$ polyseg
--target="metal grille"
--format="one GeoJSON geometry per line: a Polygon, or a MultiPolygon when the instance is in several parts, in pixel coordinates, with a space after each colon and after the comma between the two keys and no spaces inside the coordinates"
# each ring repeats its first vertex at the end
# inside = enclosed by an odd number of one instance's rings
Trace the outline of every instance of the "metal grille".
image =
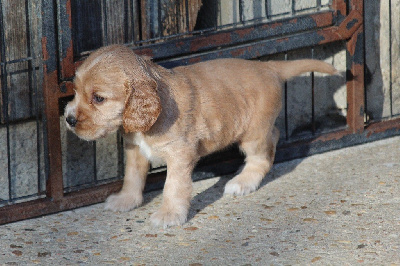
{"type": "Polygon", "coordinates": [[[44,139],[42,127],[42,113],[41,82],[42,78],[41,55],[38,51],[40,34],[39,21],[36,16],[41,7],[30,1],[0,1],[0,36],[1,84],[0,89],[1,93],[0,136],[0,206],[12,203],[36,199],[45,195],[45,182],[44,139]]]}
{"type": "Polygon", "coordinates": [[[64,119],[61,119],[61,125],[63,161],[63,186],[66,193],[111,182],[123,177],[124,156],[122,138],[118,132],[98,141],[88,142],[81,140],[71,132],[66,130],[64,119]]]}
{"type": "Polygon", "coordinates": [[[163,41],[229,29],[242,27],[259,23],[265,23],[288,17],[292,18],[296,16],[325,11],[330,9],[331,0],[308,0],[296,1],[292,0],[278,1],[273,1],[260,0],[252,1],[238,0],[234,1],[214,0],[187,0],[171,1],[167,0],[147,1],[134,1],[130,0],[120,1],[111,1],[103,0],[91,1],[77,0],[72,2],[72,28],[74,43],[74,55],[77,57],[102,46],[114,43],[133,43],[137,46],[146,45],[163,41]]]}
{"type": "MultiPolygon", "coordinates": [[[[307,74],[285,84],[284,110],[277,121],[282,136],[277,154],[277,162],[394,135],[400,133],[400,119],[393,119],[398,114],[397,107],[398,81],[395,70],[398,54],[397,43],[393,41],[388,48],[390,52],[388,86],[383,98],[390,101],[390,110],[379,113],[373,105],[379,93],[374,90],[377,76],[368,60],[379,55],[365,57],[364,52],[373,46],[364,47],[364,20],[364,0],[237,0],[233,1],[221,0],[159,0],[155,1],[143,0],[54,0],[28,1],[0,0],[1,103],[0,128],[0,199],[0,223],[4,223],[78,207],[103,201],[109,194],[120,190],[124,161],[121,137],[117,134],[95,142],[88,143],[79,140],[64,128],[63,107],[73,96],[73,79],[76,68],[91,51],[101,46],[116,43],[125,44],[139,54],[149,55],[158,63],[166,67],[188,64],[216,58],[231,57],[262,60],[271,59],[287,60],[303,58],[321,59],[334,64],[342,73],[342,77],[321,77],[317,74],[307,74]],[[368,90],[364,91],[364,74],[368,90]]],[[[197,168],[194,178],[201,178],[234,171],[240,161],[235,153],[230,152],[206,158],[197,168]]],[[[149,175],[147,189],[155,188],[162,182],[165,172],[159,169],[149,175]]],[[[399,12],[390,9],[390,39],[396,39],[399,12]]],[[[380,5],[379,1],[365,0],[373,10],[366,10],[367,15],[380,5]]],[[[398,0],[389,0],[390,8],[397,8],[398,0]]]]}
{"type": "MultiPolygon", "coordinates": [[[[292,18],[301,15],[330,10],[330,1],[288,1],[284,2],[274,1],[163,1],[107,1],[78,1],[71,1],[72,30],[72,37],[74,46],[74,61],[79,60],[91,50],[112,43],[128,43],[137,47],[144,47],[165,42],[199,36],[205,36],[230,29],[236,29],[270,22],[287,17],[292,18]]],[[[63,169],[64,191],[69,192],[111,181],[123,177],[123,166],[121,162],[123,155],[122,146],[119,136],[111,136],[107,139],[89,143],[80,140],[66,129],[62,118],[60,126],[62,134],[63,169]]],[[[286,97],[284,118],[286,123],[281,129],[283,140],[290,141],[305,137],[308,129],[303,125],[304,121],[289,119],[290,115],[287,105],[292,102],[294,97],[286,97]]],[[[320,134],[324,126],[318,126],[314,114],[315,104],[313,100],[304,113],[313,110],[311,118],[306,123],[312,130],[311,136],[315,136],[317,129],[320,134]]],[[[168,66],[170,54],[161,51],[169,49],[160,45],[160,54],[156,60],[163,60],[168,66]]],[[[313,91],[315,78],[302,78],[309,81],[313,91]]],[[[340,127],[346,127],[346,117],[342,117],[340,127]]],[[[332,124],[330,129],[336,129],[338,125],[332,124]]],[[[175,49],[177,53],[182,53],[182,49],[175,49]]],[[[255,35],[249,40],[261,37],[255,35]]],[[[342,79],[340,83],[344,84],[346,80],[342,79]]],[[[160,170],[156,165],[154,171],[160,170]]],[[[300,87],[294,85],[288,87],[300,87]]]]}
{"type": "MultiPolygon", "coordinates": [[[[347,129],[347,98],[345,93],[346,89],[346,81],[344,76],[332,76],[322,75],[318,73],[310,73],[297,78],[284,84],[284,106],[281,114],[277,121],[277,124],[281,132],[281,143],[289,143],[308,138],[314,138],[317,136],[340,130],[347,129]],[[334,100],[334,94],[340,94],[341,96],[334,100]]],[[[318,47],[292,51],[281,55],[282,60],[289,60],[305,58],[310,58],[324,60],[332,64],[337,68],[339,72],[345,73],[345,63],[336,61],[343,57],[345,48],[343,43],[335,43],[318,47]]]]}

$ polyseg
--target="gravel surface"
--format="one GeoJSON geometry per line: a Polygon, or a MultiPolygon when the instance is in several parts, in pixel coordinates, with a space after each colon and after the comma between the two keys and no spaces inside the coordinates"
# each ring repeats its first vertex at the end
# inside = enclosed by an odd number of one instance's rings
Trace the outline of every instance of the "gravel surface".
{"type": "Polygon", "coordinates": [[[148,217],[159,207],[161,200],[161,190],[145,194],[145,204],[137,209],[126,213],[114,213],[103,210],[104,203],[57,214],[0,226],[0,265],[76,265],[81,264],[96,265],[263,265],[400,265],[400,136],[384,140],[278,164],[272,170],[265,179],[260,189],[254,193],[243,197],[223,196],[224,185],[232,176],[219,177],[195,182],[192,204],[188,222],[182,226],[165,229],[152,227],[148,217]]]}

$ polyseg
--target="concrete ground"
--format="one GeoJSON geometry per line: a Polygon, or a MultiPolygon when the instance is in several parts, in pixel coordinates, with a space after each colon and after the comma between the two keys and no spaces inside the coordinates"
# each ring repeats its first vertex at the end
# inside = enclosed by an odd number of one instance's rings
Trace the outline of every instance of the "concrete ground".
{"type": "Polygon", "coordinates": [[[161,203],[161,191],[147,193],[142,207],[127,213],[114,213],[103,210],[103,204],[78,209],[44,217],[0,226],[0,265],[75,265],[79,264],[98,265],[118,264],[125,265],[359,265],[400,265],[400,136],[384,140],[275,165],[257,192],[243,197],[223,196],[223,186],[232,176],[194,182],[194,194],[189,221],[182,226],[167,229],[155,228],[150,225],[149,216],[161,203]]]}

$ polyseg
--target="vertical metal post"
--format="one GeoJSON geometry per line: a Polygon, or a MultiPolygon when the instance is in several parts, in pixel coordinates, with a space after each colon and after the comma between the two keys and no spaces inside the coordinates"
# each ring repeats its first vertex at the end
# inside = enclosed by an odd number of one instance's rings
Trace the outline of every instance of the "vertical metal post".
{"type": "Polygon", "coordinates": [[[294,16],[296,12],[295,7],[295,0],[292,0],[291,3],[291,16],[294,16]]]}
{"type": "Polygon", "coordinates": [[[7,167],[8,189],[8,193],[9,201],[11,201],[13,196],[12,187],[11,167],[10,140],[9,116],[8,111],[8,84],[7,80],[8,78],[7,67],[6,48],[5,50],[6,44],[4,31],[3,8],[1,0],[0,3],[0,36],[1,48],[0,52],[1,62],[0,60],[1,66],[1,83],[2,105],[2,114],[3,112],[2,118],[6,126],[7,155],[7,167]]]}
{"type": "MultiPolygon", "coordinates": [[[[364,72],[364,27],[362,24],[347,43],[347,98],[348,106],[347,123],[352,133],[361,133],[364,129],[365,101],[364,72]]],[[[353,0],[350,4],[351,11],[355,10],[362,14],[363,14],[363,0],[353,0]]]]}
{"type": "MultiPolygon", "coordinates": [[[[316,131],[315,111],[315,77],[314,72],[311,72],[311,110],[311,124],[312,134],[315,135],[316,131]]],[[[311,56],[313,60],[314,58],[314,48],[311,48],[311,56]]]]}
{"type": "Polygon", "coordinates": [[[390,0],[389,1],[389,47],[389,84],[390,104],[390,117],[392,118],[394,113],[393,110],[393,73],[392,64],[393,66],[392,59],[393,52],[392,41],[392,13],[391,9],[392,5],[392,1],[390,0]]]}
{"type": "Polygon", "coordinates": [[[42,163],[41,160],[41,155],[40,118],[40,96],[37,79],[36,72],[36,65],[35,63],[37,59],[36,55],[33,37],[34,36],[32,24],[33,25],[34,12],[32,10],[32,3],[27,0],[25,2],[27,18],[27,22],[28,46],[28,57],[31,57],[31,59],[28,63],[28,68],[31,74],[32,78],[33,89],[32,93],[32,97],[34,97],[32,108],[36,108],[32,113],[36,119],[36,138],[37,146],[36,144],[37,154],[37,186],[38,194],[40,194],[42,189],[41,170],[42,163]]]}
{"type": "Polygon", "coordinates": [[[97,177],[97,170],[98,172],[97,165],[97,143],[95,140],[92,145],[93,149],[93,183],[96,184],[98,180],[97,177]]]}
{"type": "MultiPolygon", "coordinates": [[[[155,38],[158,37],[160,38],[164,36],[164,32],[163,21],[166,17],[163,18],[163,14],[162,10],[161,3],[162,0],[158,0],[156,8],[157,8],[157,18],[155,18],[156,11],[155,13],[154,9],[155,5],[151,5],[150,19],[151,22],[152,20],[153,25],[157,25],[158,26],[154,26],[153,31],[151,38],[155,38]],[[158,21],[157,22],[157,23],[154,22],[158,21]]],[[[164,16],[166,16],[166,12],[164,10],[164,16]]]]}
{"type": "Polygon", "coordinates": [[[57,27],[56,23],[57,19],[55,16],[57,8],[55,1],[49,0],[43,0],[42,4],[43,24],[43,30],[42,44],[44,81],[43,82],[44,108],[44,114],[45,134],[47,143],[45,156],[46,164],[48,167],[47,171],[48,175],[46,186],[46,195],[56,201],[61,199],[63,196],[63,185],[62,162],[60,128],[59,114],[58,97],[59,92],[58,79],[59,66],[58,58],[57,35],[56,37],[57,27]]]}
{"type": "MultiPolygon", "coordinates": [[[[284,103],[285,103],[284,107],[284,111],[285,129],[285,139],[288,140],[289,140],[289,127],[288,122],[289,124],[288,117],[288,85],[287,81],[285,81],[284,88],[284,103]]],[[[285,51],[285,56],[284,60],[286,61],[288,60],[288,56],[286,52],[285,51]]]]}
{"type": "Polygon", "coordinates": [[[108,22],[107,5],[107,1],[105,0],[103,0],[101,4],[102,4],[102,9],[103,17],[102,22],[103,20],[103,45],[108,45],[109,41],[108,40],[108,22]]]}
{"type": "Polygon", "coordinates": [[[186,16],[185,20],[186,18],[186,29],[185,33],[189,33],[191,31],[190,26],[190,18],[191,20],[190,15],[191,7],[189,5],[188,0],[185,0],[185,9],[184,9],[186,13],[185,16],[186,16]]]}
{"type": "Polygon", "coordinates": [[[245,22],[244,13],[244,4],[243,0],[239,0],[239,19],[240,23],[244,23],[245,22]]]}
{"type": "Polygon", "coordinates": [[[318,12],[320,9],[321,11],[322,3],[321,5],[321,0],[317,0],[316,3],[318,12]]]}
{"type": "Polygon", "coordinates": [[[265,17],[266,19],[270,19],[270,17],[269,12],[270,14],[269,9],[269,0],[265,0],[265,6],[264,4],[265,10],[265,17]]]}
{"type": "Polygon", "coordinates": [[[56,35],[58,55],[59,59],[58,63],[59,65],[58,75],[60,80],[69,79],[73,77],[75,72],[73,54],[72,33],[71,29],[72,25],[71,10],[71,0],[57,0],[55,4],[57,12],[57,17],[54,18],[57,22],[54,34],[56,35]]]}

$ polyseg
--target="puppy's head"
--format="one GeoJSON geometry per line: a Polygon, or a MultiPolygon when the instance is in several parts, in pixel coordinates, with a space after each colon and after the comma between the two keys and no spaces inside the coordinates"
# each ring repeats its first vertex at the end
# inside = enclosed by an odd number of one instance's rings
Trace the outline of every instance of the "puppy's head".
{"type": "Polygon", "coordinates": [[[128,48],[118,45],[104,47],[91,54],[77,70],[74,81],[75,97],[66,107],[65,112],[67,127],[74,132],[81,138],[87,140],[93,140],[115,131],[122,126],[126,132],[144,132],[149,130],[156,121],[161,111],[160,99],[157,93],[157,79],[154,73],[156,71],[149,60],[136,55],[128,48]]]}

